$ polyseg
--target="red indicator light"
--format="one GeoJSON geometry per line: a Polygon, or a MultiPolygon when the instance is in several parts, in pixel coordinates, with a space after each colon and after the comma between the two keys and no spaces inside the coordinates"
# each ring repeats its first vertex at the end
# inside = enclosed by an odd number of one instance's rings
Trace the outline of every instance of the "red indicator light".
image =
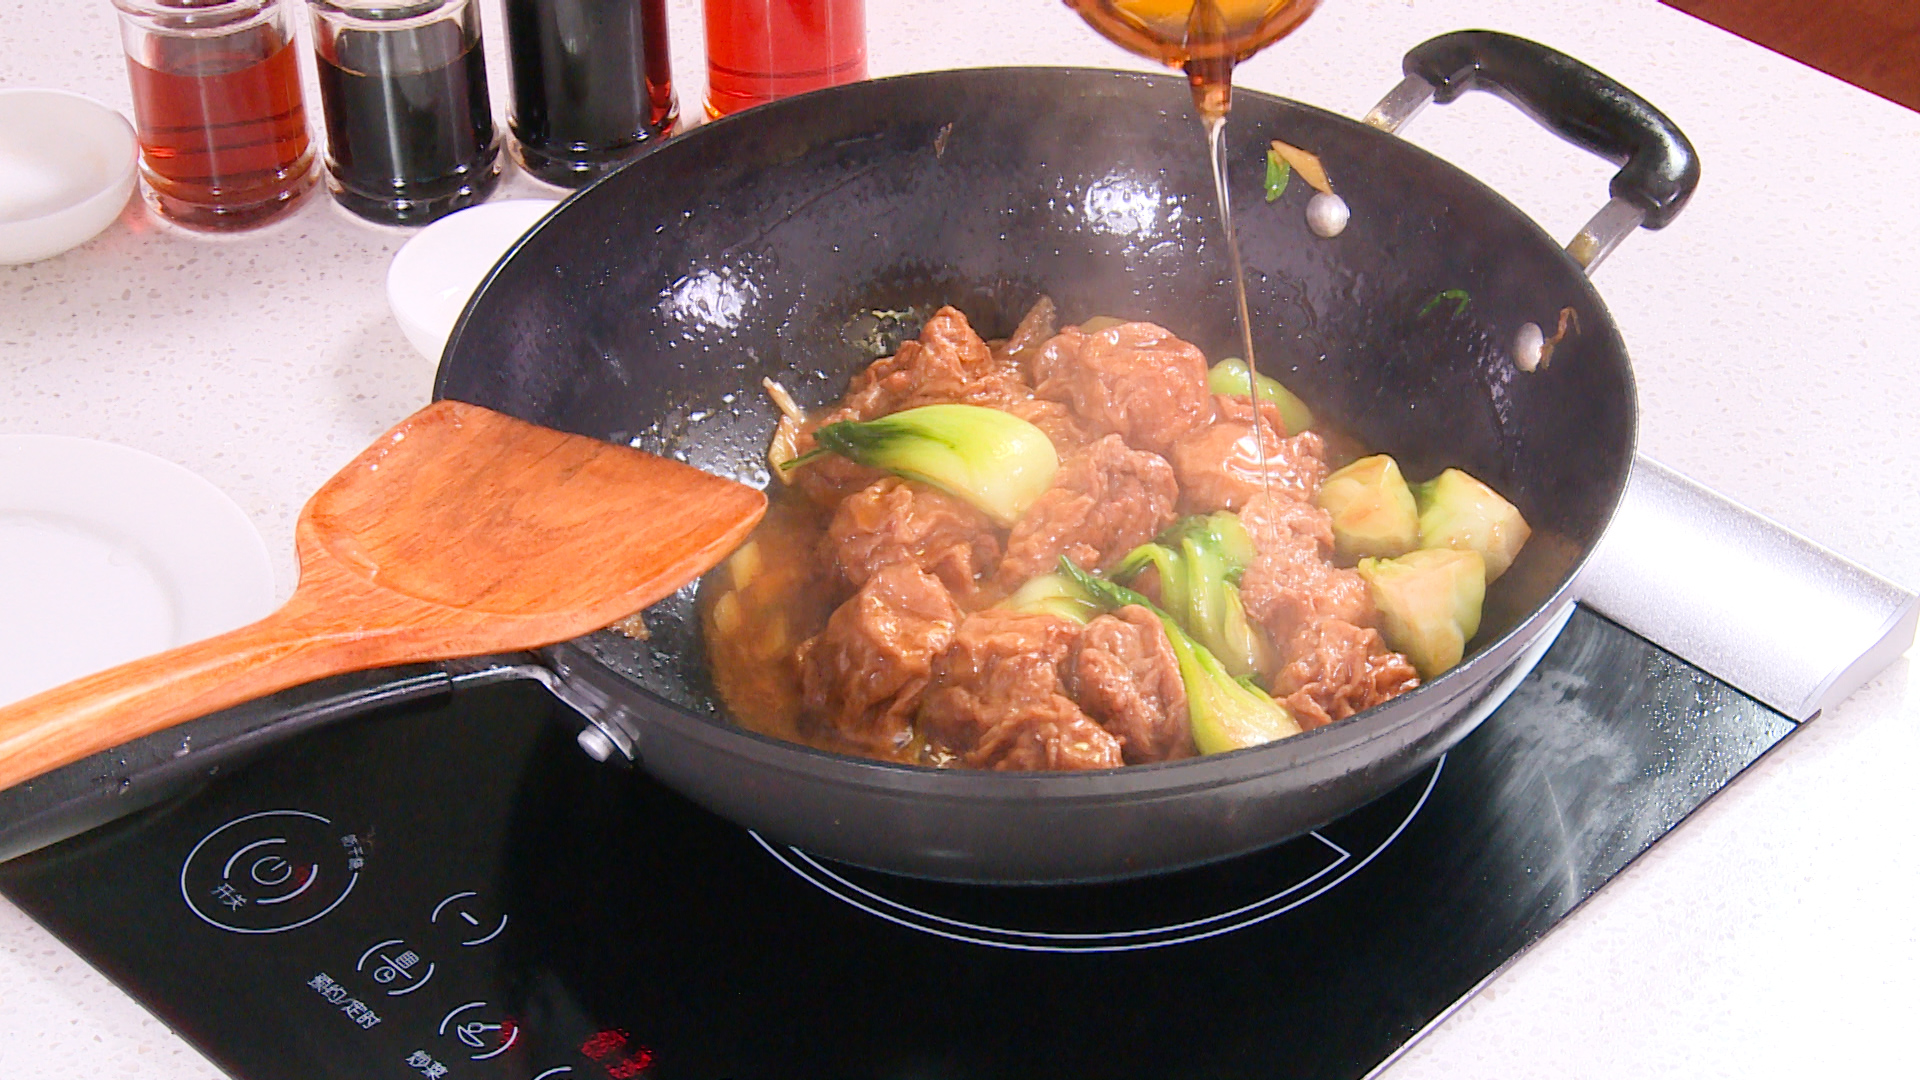
{"type": "Polygon", "coordinates": [[[605,1029],[588,1038],[580,1047],[580,1053],[589,1059],[597,1062],[617,1055],[625,1048],[628,1038],[627,1032],[620,1029],[605,1029]]]}

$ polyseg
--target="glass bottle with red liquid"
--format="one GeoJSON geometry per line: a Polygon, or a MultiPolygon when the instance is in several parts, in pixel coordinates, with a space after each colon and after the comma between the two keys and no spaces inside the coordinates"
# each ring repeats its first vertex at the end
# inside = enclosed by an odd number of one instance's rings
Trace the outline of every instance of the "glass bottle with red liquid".
{"type": "Polygon", "coordinates": [[[167,218],[194,227],[214,230],[255,225],[279,213],[313,185],[316,173],[289,14],[281,0],[114,0],[119,12],[141,152],[141,172],[151,204],[167,218]]]}
{"type": "Polygon", "coordinates": [[[864,0],[705,0],[708,65],[707,115],[715,118],[791,95],[864,79],[868,73],[864,0]]]}

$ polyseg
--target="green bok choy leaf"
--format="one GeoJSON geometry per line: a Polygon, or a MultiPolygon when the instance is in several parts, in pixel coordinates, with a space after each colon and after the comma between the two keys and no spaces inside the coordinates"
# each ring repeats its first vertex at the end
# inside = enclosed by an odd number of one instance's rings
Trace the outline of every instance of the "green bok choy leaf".
{"type": "Polygon", "coordinates": [[[1045,432],[1023,419],[998,409],[959,404],[938,404],[904,410],[864,422],[852,421],[824,425],[814,433],[818,449],[786,464],[789,469],[831,451],[858,463],[928,484],[973,505],[1003,527],[1010,527],[1053,482],[1060,461],[1045,432]]]}
{"type": "Polygon", "coordinates": [[[1173,648],[1188,701],[1189,719],[1196,746],[1204,755],[1264,744],[1302,731],[1287,709],[1247,679],[1235,679],[1207,648],[1190,637],[1178,622],[1144,596],[1125,587],[1085,572],[1063,555],[1059,575],[1074,584],[1104,612],[1137,603],[1157,616],[1173,648]]]}
{"type": "MultiPolygon", "coordinates": [[[[1314,416],[1306,404],[1277,381],[1265,375],[1257,375],[1261,400],[1274,404],[1286,429],[1283,435],[1296,435],[1314,425],[1314,416]]],[[[1229,357],[1213,365],[1209,371],[1208,388],[1211,393],[1252,398],[1250,371],[1246,362],[1239,358],[1229,357]]]]}
{"type": "Polygon", "coordinates": [[[1251,538],[1235,513],[1225,511],[1184,519],[1155,541],[1132,550],[1113,570],[1115,580],[1130,582],[1149,565],[1158,571],[1161,605],[1235,677],[1248,677],[1264,669],[1270,656],[1264,636],[1248,622],[1236,582],[1255,555],[1251,538]]]}

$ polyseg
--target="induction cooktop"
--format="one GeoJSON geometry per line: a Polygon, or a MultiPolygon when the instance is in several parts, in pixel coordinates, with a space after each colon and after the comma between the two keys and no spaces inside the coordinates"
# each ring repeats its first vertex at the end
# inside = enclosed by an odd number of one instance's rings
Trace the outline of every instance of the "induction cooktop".
{"type": "Polygon", "coordinates": [[[1470,738],[1386,798],[1304,837],[1249,857],[1143,881],[1067,887],[967,887],[898,878],[817,859],[716,818],[635,772],[595,763],[579,751],[561,704],[531,682],[465,689],[434,705],[400,707],[318,731],[188,797],[0,866],[0,889],[238,1080],[659,1078],[1362,1077],[1377,1069],[1796,726],[1790,719],[1590,611],[1579,610],[1537,668],[1470,738]]]}

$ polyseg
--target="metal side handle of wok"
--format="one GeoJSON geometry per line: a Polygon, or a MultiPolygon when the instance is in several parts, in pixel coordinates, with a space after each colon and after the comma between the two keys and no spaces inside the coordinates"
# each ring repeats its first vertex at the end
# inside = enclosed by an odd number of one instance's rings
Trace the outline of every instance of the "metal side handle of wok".
{"type": "Polygon", "coordinates": [[[1450,103],[1468,91],[1481,90],[1496,94],[1563,138],[1621,167],[1609,184],[1611,199],[1567,244],[1568,254],[1590,274],[1636,228],[1660,229],[1677,217],[1697,186],[1701,167],[1693,146],[1673,122],[1637,94],[1584,63],[1533,41],[1493,31],[1471,30],[1442,35],[1413,48],[1403,59],[1404,80],[1365,116],[1364,123],[1394,134],[1431,102],[1450,103]]]}
{"type": "MultiPolygon", "coordinates": [[[[1643,456],[1636,456],[1626,495],[1576,587],[1579,601],[1797,721],[1807,721],[1844,700],[1912,646],[1920,616],[1917,596],[1643,456]]],[[[1693,145],[1665,115],[1624,86],[1577,60],[1530,40],[1476,29],[1443,35],[1413,48],[1402,61],[1406,78],[1364,118],[1367,124],[1394,133],[1431,102],[1449,103],[1471,89],[1493,92],[1575,144],[1623,167],[1610,181],[1611,199],[1567,245],[1568,254],[1590,274],[1623,239],[1639,227],[1658,229],[1673,221],[1696,189],[1701,169],[1693,145]]]]}
{"type": "Polygon", "coordinates": [[[356,672],[327,678],[229,708],[86,758],[0,793],[0,862],[42,848],[195,790],[297,735],[393,706],[430,702],[463,687],[519,679],[549,683],[552,675],[526,655],[479,658],[356,672]]]}

